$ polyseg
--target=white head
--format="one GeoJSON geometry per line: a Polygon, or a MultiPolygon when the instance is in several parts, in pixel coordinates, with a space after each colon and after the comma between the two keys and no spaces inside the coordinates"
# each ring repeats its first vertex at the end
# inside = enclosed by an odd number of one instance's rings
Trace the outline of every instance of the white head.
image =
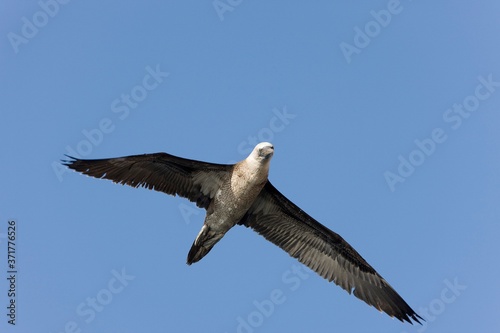
{"type": "Polygon", "coordinates": [[[250,155],[249,154],[249,158],[262,164],[267,162],[268,163],[273,155],[274,151],[274,148],[272,144],[268,142],[262,142],[258,144],[257,144],[250,155]]]}

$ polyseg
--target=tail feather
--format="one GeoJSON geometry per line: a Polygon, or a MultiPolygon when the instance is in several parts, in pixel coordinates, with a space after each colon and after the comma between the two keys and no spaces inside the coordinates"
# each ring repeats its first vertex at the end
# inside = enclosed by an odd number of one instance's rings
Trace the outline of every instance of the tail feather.
{"type": "Polygon", "coordinates": [[[193,243],[187,257],[187,264],[190,265],[197,262],[207,255],[213,247],[224,235],[213,231],[205,223],[200,232],[193,243]]]}
{"type": "Polygon", "coordinates": [[[188,254],[187,260],[187,264],[190,265],[197,262],[203,258],[203,257],[209,253],[212,248],[213,247],[208,247],[208,248],[203,246],[197,245],[194,242],[188,254]]]}

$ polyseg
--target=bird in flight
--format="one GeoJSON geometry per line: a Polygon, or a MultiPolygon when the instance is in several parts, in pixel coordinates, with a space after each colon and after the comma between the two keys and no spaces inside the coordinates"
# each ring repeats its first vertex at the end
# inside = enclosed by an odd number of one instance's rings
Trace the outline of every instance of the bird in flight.
{"type": "Polygon", "coordinates": [[[70,168],[89,176],[111,180],[116,183],[137,187],[142,187],[186,198],[195,203],[198,207],[206,209],[206,216],[203,226],[194,241],[187,257],[187,264],[191,265],[203,258],[224,235],[234,226],[238,224],[252,229],[327,280],[336,284],[363,301],[390,316],[413,324],[412,320],[420,324],[422,319],[403,299],[375,269],[370,266],[362,256],[339,235],[321,224],[302,210],[277,190],[268,179],[270,161],[274,153],[273,145],[266,142],[258,143],[247,158],[235,164],[219,164],[193,160],[162,153],[147,154],[105,159],[80,159],[69,156],[62,163],[70,168]]]}

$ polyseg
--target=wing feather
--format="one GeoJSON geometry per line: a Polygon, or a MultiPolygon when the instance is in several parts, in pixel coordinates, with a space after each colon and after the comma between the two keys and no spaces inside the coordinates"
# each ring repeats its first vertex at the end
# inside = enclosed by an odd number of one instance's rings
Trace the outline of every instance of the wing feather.
{"type": "Polygon", "coordinates": [[[155,153],[114,158],[102,159],[80,159],[68,156],[69,160],[64,160],[63,164],[74,170],[93,177],[112,180],[113,182],[134,187],[143,187],[173,195],[178,195],[196,203],[198,207],[207,209],[212,199],[227,175],[232,169],[232,165],[210,163],[183,158],[164,153],[155,153]]]}
{"type": "Polygon", "coordinates": [[[420,324],[419,318],[423,320],[373,268],[368,264],[364,258],[339,235],[324,226],[308,215],[279,192],[269,181],[252,206],[239,223],[251,228],[329,281],[332,281],[351,294],[392,317],[412,323],[411,319],[420,324]]]}

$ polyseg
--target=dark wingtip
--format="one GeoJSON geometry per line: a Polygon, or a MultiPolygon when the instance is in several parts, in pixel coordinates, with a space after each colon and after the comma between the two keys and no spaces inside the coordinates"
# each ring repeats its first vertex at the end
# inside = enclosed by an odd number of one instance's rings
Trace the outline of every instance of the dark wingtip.
{"type": "Polygon", "coordinates": [[[68,167],[72,165],[74,162],[78,161],[78,159],[72,156],[65,154],[64,155],[69,159],[62,159],[60,160],[62,165],[68,166],[68,167]]]}
{"type": "Polygon", "coordinates": [[[405,322],[407,322],[413,325],[414,323],[415,322],[421,325],[423,325],[421,321],[420,320],[424,321],[425,323],[425,319],[420,316],[410,308],[411,311],[407,312],[400,316],[396,316],[397,319],[404,323],[405,322]]]}
{"type": "MultiPolygon", "coordinates": [[[[416,313],[413,313],[411,316],[412,319],[416,322],[421,325],[424,325],[419,321],[421,320],[425,322],[425,319],[420,316],[416,313]]],[[[412,321],[411,324],[413,325],[412,321]]]]}

